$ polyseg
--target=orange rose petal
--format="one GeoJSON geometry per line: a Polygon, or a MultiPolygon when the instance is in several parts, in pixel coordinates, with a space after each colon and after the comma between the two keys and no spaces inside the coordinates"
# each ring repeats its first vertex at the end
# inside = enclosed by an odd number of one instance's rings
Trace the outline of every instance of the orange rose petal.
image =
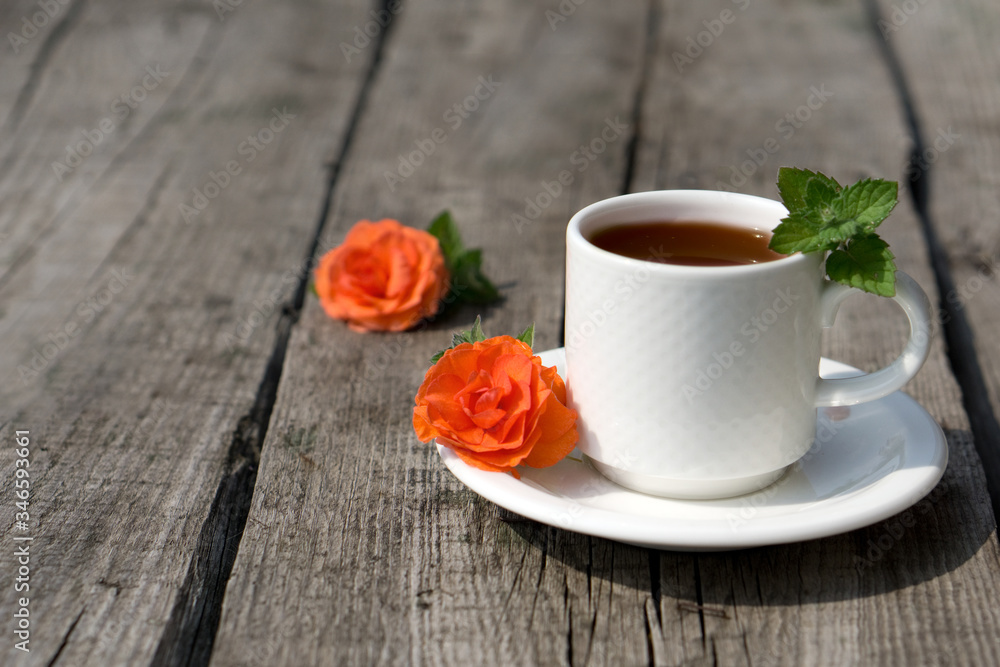
{"type": "Polygon", "coordinates": [[[559,461],[575,447],[577,440],[576,413],[565,406],[565,385],[554,369],[543,367],[527,345],[507,335],[472,344],[464,343],[449,351],[427,373],[417,394],[414,412],[414,429],[420,439],[433,435],[441,445],[450,447],[466,463],[483,470],[516,472],[513,467],[523,463],[535,467],[547,467],[559,461]]]}
{"type": "Polygon", "coordinates": [[[418,439],[425,443],[436,437],[439,433],[430,424],[427,415],[427,407],[419,406],[414,410],[413,419],[413,427],[418,439]]]}
{"type": "Polygon", "coordinates": [[[558,375],[556,367],[542,367],[541,372],[541,379],[548,385],[555,395],[559,402],[565,405],[567,402],[566,388],[563,379],[558,375]]]}
{"type": "Polygon", "coordinates": [[[333,318],[345,320],[352,329],[363,331],[403,331],[437,312],[448,287],[448,276],[442,252],[436,239],[427,232],[403,226],[392,220],[373,222],[365,220],[358,222],[346,236],[343,244],[325,254],[321,259],[315,273],[315,287],[324,311],[333,318]]]}
{"type": "Polygon", "coordinates": [[[452,448],[455,453],[467,464],[478,469],[493,472],[507,472],[512,474],[515,478],[520,479],[520,474],[513,467],[492,465],[481,460],[475,456],[470,455],[459,448],[452,448]]]}
{"type": "Polygon", "coordinates": [[[561,434],[557,436],[543,432],[539,442],[525,459],[524,463],[532,467],[541,468],[556,464],[574,449],[578,441],[578,433],[575,427],[576,412],[570,411],[572,418],[572,426],[561,434]]]}

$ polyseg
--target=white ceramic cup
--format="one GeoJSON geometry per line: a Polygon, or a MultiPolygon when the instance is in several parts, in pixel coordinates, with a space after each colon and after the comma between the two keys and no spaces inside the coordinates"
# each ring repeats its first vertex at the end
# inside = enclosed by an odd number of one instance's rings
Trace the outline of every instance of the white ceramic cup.
{"type": "Polygon", "coordinates": [[[707,221],[770,232],[788,212],[779,201],[726,192],[674,190],[630,194],[595,203],[578,212],[568,223],[565,338],[569,402],[579,412],[580,449],[602,474],[624,487],[655,495],[694,499],[723,498],[757,491],[771,483],[809,450],[815,437],[816,407],[851,405],[880,398],[902,387],[918,370],[928,355],[930,316],[928,297],[910,277],[898,271],[895,299],[910,321],[910,337],[901,355],[892,364],[872,374],[846,379],[819,379],[821,328],[831,326],[840,303],[855,290],[824,279],[821,253],[797,254],[769,262],[725,267],[693,267],[636,260],[600,249],[586,240],[598,230],[619,224],[668,220],[707,221]]]}

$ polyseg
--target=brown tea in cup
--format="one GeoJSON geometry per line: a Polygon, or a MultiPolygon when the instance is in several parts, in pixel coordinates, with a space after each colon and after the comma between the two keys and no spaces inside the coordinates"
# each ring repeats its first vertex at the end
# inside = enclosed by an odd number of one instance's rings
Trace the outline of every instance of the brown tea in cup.
{"type": "Polygon", "coordinates": [[[773,261],[787,256],[767,248],[772,234],[768,231],[751,229],[710,222],[692,221],[652,221],[619,225],[596,231],[587,238],[594,245],[604,250],[623,256],[652,262],[690,266],[704,266],[708,267],[733,266],[773,261]]]}

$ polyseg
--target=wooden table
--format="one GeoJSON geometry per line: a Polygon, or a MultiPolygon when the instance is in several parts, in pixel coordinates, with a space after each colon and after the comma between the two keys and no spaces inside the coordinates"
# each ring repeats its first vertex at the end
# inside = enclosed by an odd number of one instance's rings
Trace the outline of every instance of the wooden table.
{"type": "MultiPolygon", "coordinates": [[[[995,516],[1000,503],[1000,299],[999,162],[1000,7],[990,0],[843,2],[753,0],[610,2],[598,0],[345,2],[18,0],[0,4],[4,41],[0,69],[0,430],[3,439],[2,662],[7,665],[638,664],[998,664],[1000,658],[1000,563],[995,516]],[[895,519],[825,540],[703,555],[642,549],[526,521],[468,491],[411,432],[412,399],[430,356],[478,313],[466,307],[413,333],[361,335],[326,317],[308,290],[310,262],[360,219],[390,217],[420,228],[448,207],[506,299],[482,311],[487,332],[516,332],[534,320],[539,350],[561,341],[565,222],[587,203],[626,192],[668,188],[728,189],[776,198],[775,173],[780,165],[812,166],[847,182],[870,174],[904,181],[900,206],[883,228],[902,267],[923,285],[939,308],[931,358],[907,390],[943,425],[951,454],[947,473],[903,530],[895,519]],[[27,527],[15,523],[16,431],[28,431],[30,499],[27,527]],[[30,654],[15,648],[21,597],[28,597],[30,654]],[[563,169],[574,178],[556,197],[542,196],[563,169]],[[18,558],[28,561],[30,592],[17,592],[18,558]]],[[[906,324],[887,301],[854,299],[825,339],[825,355],[872,371],[898,354],[906,324]]]]}

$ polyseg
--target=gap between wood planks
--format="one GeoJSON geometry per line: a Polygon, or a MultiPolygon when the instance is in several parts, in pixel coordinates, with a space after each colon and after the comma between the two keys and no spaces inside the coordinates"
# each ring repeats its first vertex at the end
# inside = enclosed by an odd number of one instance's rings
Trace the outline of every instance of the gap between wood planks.
{"type": "MultiPolygon", "coordinates": [[[[994,446],[1000,444],[1000,424],[993,410],[975,346],[973,332],[960,306],[947,299],[947,295],[957,293],[946,251],[941,244],[937,232],[937,222],[930,212],[930,189],[931,167],[922,158],[926,142],[916,103],[910,91],[907,73],[893,47],[877,28],[882,17],[878,0],[864,0],[867,21],[881,58],[890,75],[913,146],[908,162],[904,167],[908,190],[925,240],[938,294],[938,310],[949,364],[960,388],[964,408],[968,416],[976,448],[983,465],[994,516],[1000,518],[1000,449],[994,446]]],[[[645,91],[649,62],[654,52],[656,33],[651,29],[647,36],[643,73],[637,88],[633,116],[634,133],[629,142],[626,157],[626,171],[621,194],[631,191],[635,153],[641,130],[641,106],[645,91]]],[[[655,606],[657,629],[662,632],[660,566],[658,550],[649,549],[650,596],[655,606]]],[[[702,635],[702,646],[706,647],[705,624],[705,609],[702,605],[703,593],[698,570],[699,556],[693,555],[697,602],[689,611],[697,611],[702,635]]],[[[656,26],[660,18],[657,0],[651,0],[648,25],[656,26]]],[[[650,651],[650,666],[656,661],[651,640],[650,651]]]]}
{"type": "Polygon", "coordinates": [[[318,249],[329,214],[334,191],[342,167],[350,150],[356,130],[381,63],[385,44],[392,31],[395,12],[388,11],[389,0],[381,0],[381,7],[390,17],[385,27],[374,40],[373,55],[346,128],[343,144],[334,162],[328,165],[329,173],[313,236],[304,259],[305,270],[300,278],[291,302],[284,305],[276,325],[277,333],[273,350],[256,393],[253,408],[239,420],[233,434],[227,457],[227,473],[220,482],[208,516],[200,532],[189,569],[154,655],[153,665],[197,665],[209,663],[220,621],[225,591],[236,559],[251,507],[262,446],[265,441],[292,330],[303,310],[314,255],[318,249]]]}
{"type": "MultiPolygon", "coordinates": [[[[208,663],[220,619],[225,589],[234,564],[251,505],[261,448],[267,433],[292,329],[302,312],[310,272],[304,272],[290,304],[286,304],[278,321],[275,345],[258,388],[253,409],[241,419],[233,433],[228,456],[229,472],[221,481],[209,515],[201,530],[189,571],[156,651],[154,663],[177,665],[208,663]]],[[[930,168],[919,160],[925,145],[920,122],[903,67],[892,47],[876,29],[880,14],[877,0],[865,0],[873,36],[894,83],[913,142],[913,151],[907,171],[909,189],[925,238],[939,294],[939,307],[945,316],[942,325],[949,362],[959,384],[979,455],[983,462],[995,517],[1000,514],[1000,453],[990,449],[989,443],[1000,442],[1000,424],[993,413],[973,342],[973,334],[962,312],[944,297],[955,290],[946,253],[940,245],[928,205],[930,168]]],[[[310,262],[317,251],[329,213],[334,190],[379,67],[393,25],[392,18],[377,38],[372,58],[346,130],[344,142],[335,162],[331,164],[325,193],[306,259],[310,262]]],[[[633,131],[626,148],[626,166],[621,189],[623,195],[631,190],[637,145],[641,135],[641,114],[660,15],[658,0],[649,0],[645,56],[633,103],[633,131]]],[[[656,614],[656,625],[662,624],[659,556],[657,550],[649,549],[650,594],[656,614]]],[[[700,581],[696,582],[699,618],[705,643],[700,581]]]]}
{"type": "Polygon", "coordinates": [[[924,235],[938,293],[938,307],[948,360],[961,391],[963,406],[968,416],[975,446],[984,468],[988,491],[995,519],[1000,516],[1000,438],[1000,425],[990,403],[989,394],[975,347],[974,335],[959,302],[958,306],[946,297],[958,293],[950,269],[947,253],[941,244],[937,232],[937,224],[930,211],[931,185],[931,165],[921,158],[927,145],[916,103],[911,93],[906,72],[890,42],[882,35],[878,27],[882,15],[878,0],[866,0],[869,26],[897,91],[904,119],[913,143],[910,159],[905,169],[910,196],[924,235]]]}

